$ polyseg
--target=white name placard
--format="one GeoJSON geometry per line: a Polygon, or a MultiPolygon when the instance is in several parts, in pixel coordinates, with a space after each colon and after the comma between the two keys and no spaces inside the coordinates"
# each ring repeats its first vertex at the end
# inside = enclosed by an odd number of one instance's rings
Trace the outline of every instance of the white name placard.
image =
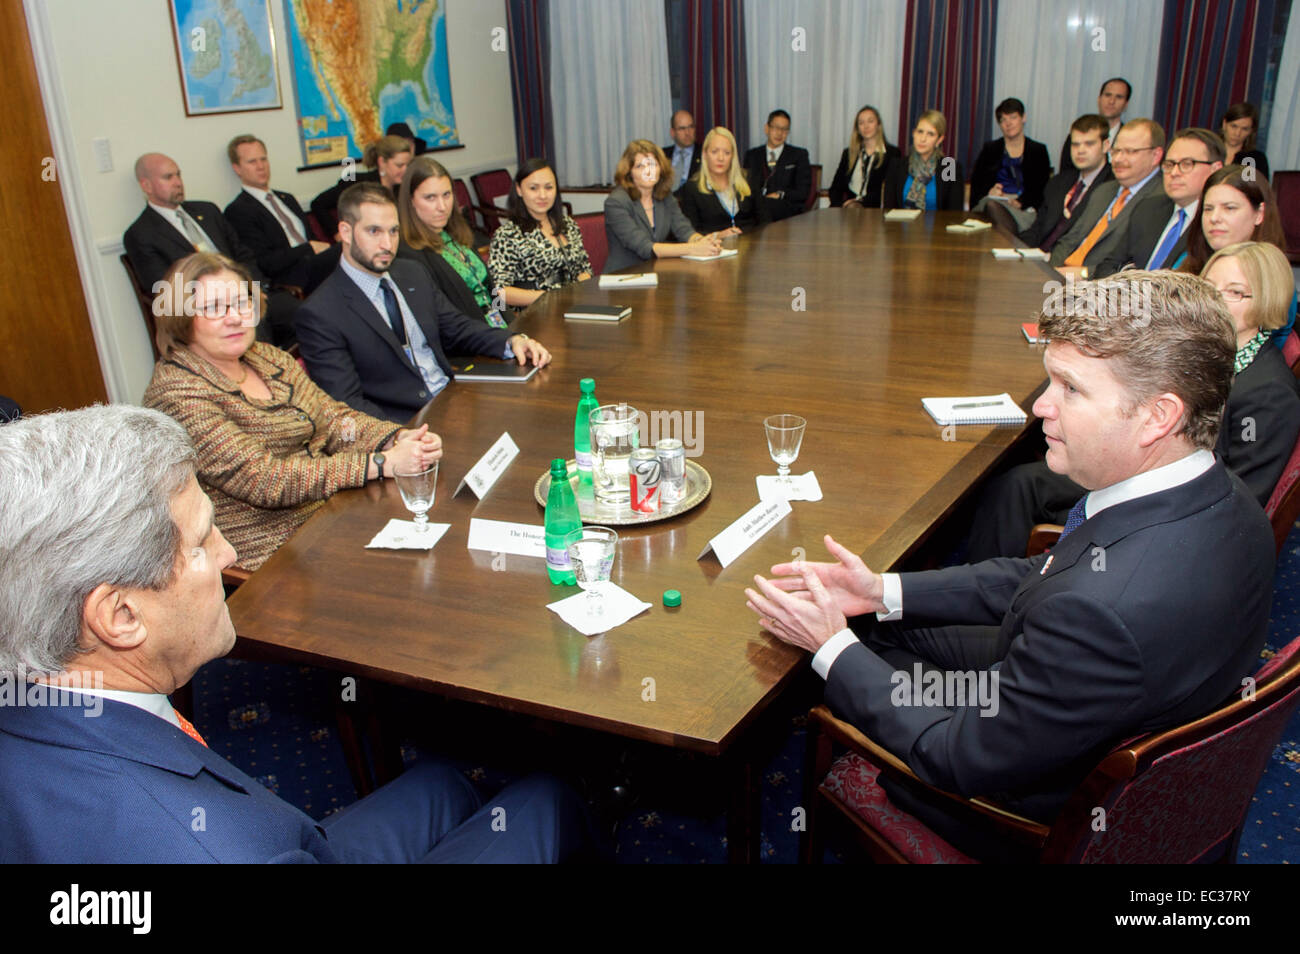
{"type": "Polygon", "coordinates": [[[546,559],[544,526],[532,525],[476,518],[471,518],[467,546],[471,549],[546,559]]]}
{"type": "Polygon", "coordinates": [[[726,529],[711,539],[708,545],[697,559],[701,559],[712,550],[723,567],[727,566],[787,515],[792,511],[789,502],[782,498],[759,502],[726,529]]]}
{"type": "Polygon", "coordinates": [[[482,499],[509,465],[519,453],[519,449],[508,433],[504,431],[501,436],[470,470],[458,485],[452,496],[455,496],[467,485],[477,497],[482,499]]]}

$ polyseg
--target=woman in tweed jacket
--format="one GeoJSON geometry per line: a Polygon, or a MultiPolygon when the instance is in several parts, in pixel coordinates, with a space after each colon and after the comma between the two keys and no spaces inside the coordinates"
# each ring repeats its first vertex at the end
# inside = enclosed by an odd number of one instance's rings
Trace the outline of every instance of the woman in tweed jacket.
{"type": "Polygon", "coordinates": [[[243,267],[217,254],[196,253],[175,264],[155,306],[161,355],[143,403],[168,414],[185,427],[198,452],[198,479],[214,503],[216,524],[238,553],[238,566],[255,571],[333,492],[392,474],[397,467],[426,466],[441,457],[441,439],[426,428],[400,429],[334,400],[313,384],[290,354],[254,339],[256,289],[243,267]]]}

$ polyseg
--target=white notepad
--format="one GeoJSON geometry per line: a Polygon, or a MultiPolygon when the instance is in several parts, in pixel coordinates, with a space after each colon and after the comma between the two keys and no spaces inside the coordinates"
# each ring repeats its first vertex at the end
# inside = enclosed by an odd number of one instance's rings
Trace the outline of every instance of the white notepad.
{"type": "Polygon", "coordinates": [[[961,223],[946,225],[946,232],[964,234],[979,232],[990,229],[992,227],[990,223],[977,219],[969,218],[961,223]]]}
{"type": "Polygon", "coordinates": [[[714,261],[720,259],[732,257],[738,254],[738,249],[722,249],[717,255],[707,256],[686,255],[680,256],[683,260],[701,262],[714,261]]]}
{"type": "Polygon", "coordinates": [[[921,215],[921,210],[917,209],[894,209],[886,212],[884,216],[885,221],[891,222],[913,221],[921,215]]]}
{"type": "Polygon", "coordinates": [[[658,287],[658,277],[655,272],[644,273],[617,275],[600,275],[597,286],[602,289],[618,289],[652,287],[658,287]]]}
{"type": "Polygon", "coordinates": [[[922,398],[923,407],[939,425],[962,424],[1024,424],[1027,420],[1027,415],[1011,398],[1009,394],[1005,392],[999,395],[970,396],[945,398],[941,397],[922,398]]]}

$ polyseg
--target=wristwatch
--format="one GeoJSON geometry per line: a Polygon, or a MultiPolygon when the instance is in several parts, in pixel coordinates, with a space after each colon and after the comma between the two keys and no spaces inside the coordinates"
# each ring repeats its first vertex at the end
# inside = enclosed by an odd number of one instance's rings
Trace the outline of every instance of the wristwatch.
{"type": "Polygon", "coordinates": [[[377,479],[382,481],[384,478],[384,464],[386,459],[384,454],[380,452],[376,452],[371,455],[377,469],[377,479]]]}

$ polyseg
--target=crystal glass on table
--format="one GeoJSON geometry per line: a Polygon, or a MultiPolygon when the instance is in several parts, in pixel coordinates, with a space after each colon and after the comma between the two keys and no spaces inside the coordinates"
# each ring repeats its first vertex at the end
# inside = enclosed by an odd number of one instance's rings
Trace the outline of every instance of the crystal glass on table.
{"type": "Polygon", "coordinates": [[[427,512],[434,504],[438,466],[438,462],[434,461],[427,469],[420,470],[399,468],[394,471],[394,478],[405,505],[414,515],[417,532],[428,532],[427,512]]]}
{"type": "Polygon", "coordinates": [[[617,532],[610,528],[598,526],[585,526],[568,534],[564,540],[577,583],[585,592],[585,605],[587,614],[592,617],[600,617],[604,611],[601,589],[609,581],[619,538],[617,532]]]}
{"type": "Polygon", "coordinates": [[[806,425],[806,419],[792,414],[778,414],[766,418],[764,423],[770,455],[778,467],[778,477],[789,480],[790,466],[798,457],[806,425]]]}

